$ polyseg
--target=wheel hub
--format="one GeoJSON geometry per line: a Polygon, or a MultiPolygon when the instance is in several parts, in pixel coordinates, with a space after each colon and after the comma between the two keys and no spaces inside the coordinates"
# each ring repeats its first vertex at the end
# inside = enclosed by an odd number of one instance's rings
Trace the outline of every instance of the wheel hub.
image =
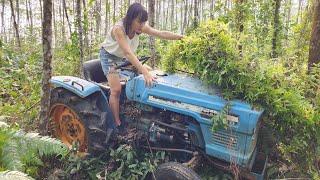
{"type": "Polygon", "coordinates": [[[87,152],[88,150],[87,140],[87,136],[85,127],[82,122],[79,118],[77,114],[69,107],[63,104],[57,104],[51,108],[50,115],[50,119],[51,123],[50,124],[49,129],[55,137],[59,139],[64,143],[70,148],[74,145],[77,145],[78,150],[81,152],[87,152]]]}

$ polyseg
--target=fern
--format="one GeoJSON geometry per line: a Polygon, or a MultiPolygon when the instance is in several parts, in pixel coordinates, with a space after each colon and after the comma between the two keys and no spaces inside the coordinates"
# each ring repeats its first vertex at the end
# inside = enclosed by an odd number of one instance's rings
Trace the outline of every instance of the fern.
{"type": "Polygon", "coordinates": [[[11,141],[9,140],[3,148],[2,160],[1,158],[1,160],[3,165],[8,169],[13,170],[17,170],[22,171],[23,169],[24,164],[22,163],[21,158],[20,148],[16,141],[11,141]]]}
{"type": "Polygon", "coordinates": [[[26,133],[22,130],[16,131],[9,129],[0,129],[0,145],[1,145],[1,137],[7,137],[2,143],[4,144],[0,147],[1,153],[0,159],[1,165],[7,169],[12,170],[16,170],[24,172],[28,172],[28,174],[36,175],[36,168],[43,165],[41,157],[57,155],[63,158],[68,154],[68,149],[63,143],[58,140],[45,136],[41,136],[37,133],[26,133]]]}
{"type": "Polygon", "coordinates": [[[19,179],[20,180],[30,180],[34,179],[28,176],[28,175],[18,171],[3,171],[5,172],[0,172],[0,179],[5,180],[19,179]]]}
{"type": "Polygon", "coordinates": [[[26,133],[22,131],[19,131],[15,133],[14,137],[20,140],[20,142],[25,143],[29,146],[28,148],[32,149],[38,153],[40,157],[45,156],[57,155],[61,155],[63,157],[67,155],[68,153],[68,148],[60,141],[56,139],[48,137],[49,136],[41,136],[37,133],[26,133]]]}

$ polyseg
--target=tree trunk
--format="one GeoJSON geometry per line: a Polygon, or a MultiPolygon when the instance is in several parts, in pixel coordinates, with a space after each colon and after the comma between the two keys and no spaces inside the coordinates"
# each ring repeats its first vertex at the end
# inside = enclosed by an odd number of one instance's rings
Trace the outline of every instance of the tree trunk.
{"type": "Polygon", "coordinates": [[[42,1],[44,0],[39,0],[40,8],[40,13],[41,17],[40,15],[41,19],[41,23],[43,19],[43,12],[42,1]]]}
{"type": "Polygon", "coordinates": [[[287,13],[286,24],[286,29],[285,27],[286,31],[285,39],[286,41],[286,46],[289,46],[289,33],[290,25],[291,15],[291,11],[292,1],[290,0],[288,0],[287,7],[288,5],[287,9],[287,13]]]}
{"type": "Polygon", "coordinates": [[[5,0],[2,0],[1,5],[2,5],[1,18],[1,29],[2,39],[6,42],[7,42],[7,38],[5,34],[5,31],[4,18],[5,4],[5,0]]]}
{"type": "Polygon", "coordinates": [[[30,20],[29,11],[28,4],[28,0],[25,1],[26,14],[27,22],[30,27],[30,20]]]}
{"type": "Polygon", "coordinates": [[[156,11],[155,16],[155,26],[158,30],[159,26],[159,22],[160,12],[160,0],[156,0],[155,2],[156,6],[155,4],[156,8],[155,6],[155,13],[156,11]]]}
{"type": "Polygon", "coordinates": [[[187,25],[187,22],[188,18],[187,20],[188,6],[188,0],[184,0],[185,5],[184,3],[185,7],[184,5],[184,16],[183,21],[182,32],[184,33],[186,29],[187,25]]]}
{"type": "Polygon", "coordinates": [[[297,13],[296,24],[300,23],[299,22],[299,17],[302,7],[302,0],[299,0],[298,7],[298,11],[297,13]]]}
{"type": "Polygon", "coordinates": [[[57,29],[56,20],[55,7],[55,3],[53,0],[52,5],[53,3],[52,8],[52,13],[53,29],[53,42],[52,46],[54,49],[55,45],[56,44],[57,44],[58,37],[57,36],[57,29]]]}
{"type": "Polygon", "coordinates": [[[17,24],[20,24],[20,13],[19,0],[16,0],[16,5],[17,19],[17,24]]]}
{"type": "Polygon", "coordinates": [[[178,13],[177,8],[178,10],[178,4],[177,0],[175,0],[175,7],[173,13],[174,11],[175,17],[175,21],[174,25],[175,23],[175,27],[177,30],[179,26],[178,25],[178,13]]]}
{"type": "Polygon", "coordinates": [[[161,19],[161,26],[160,26],[162,30],[164,26],[164,0],[162,0],[162,4],[160,6],[160,11],[161,15],[159,19],[161,19]]]}
{"type": "Polygon", "coordinates": [[[13,3],[12,0],[10,0],[11,13],[13,21],[13,25],[15,30],[16,37],[19,49],[21,49],[21,45],[20,40],[19,31],[18,24],[16,22],[15,16],[13,3]]]}
{"type": "Polygon", "coordinates": [[[175,5],[174,4],[174,0],[171,0],[171,14],[170,12],[171,16],[170,29],[173,30],[174,28],[174,23],[175,25],[174,18],[175,15],[174,12],[175,5]]]}
{"type": "Polygon", "coordinates": [[[78,0],[76,2],[76,23],[78,27],[78,35],[79,43],[80,59],[80,66],[79,68],[80,76],[83,77],[83,69],[82,71],[83,63],[83,43],[82,34],[83,32],[81,18],[82,20],[81,15],[81,2],[82,1],[78,0]]]}
{"type": "Polygon", "coordinates": [[[170,0],[168,0],[167,7],[165,11],[166,11],[165,22],[165,29],[167,29],[169,25],[168,24],[168,19],[170,21],[169,17],[170,19],[169,8],[170,10],[169,6],[170,8],[169,2],[170,4],[170,0]]]}
{"type": "Polygon", "coordinates": [[[62,9],[63,9],[63,4],[62,0],[60,0],[59,7],[59,12],[60,20],[62,23],[61,31],[62,35],[62,41],[64,44],[66,39],[65,30],[65,24],[64,13],[62,9]]]}
{"type": "Polygon", "coordinates": [[[29,11],[30,19],[30,31],[33,36],[33,18],[32,9],[31,5],[30,0],[28,0],[29,11]]]}
{"type": "Polygon", "coordinates": [[[88,30],[88,16],[87,5],[85,0],[83,0],[82,3],[83,3],[84,15],[84,22],[85,22],[83,27],[84,35],[84,47],[85,53],[89,48],[90,50],[89,45],[88,30]]]}
{"type": "Polygon", "coordinates": [[[72,33],[71,27],[71,24],[69,18],[66,5],[66,0],[63,0],[63,7],[64,11],[67,21],[69,29],[70,37],[72,33]]]}
{"type": "Polygon", "coordinates": [[[42,89],[41,105],[40,116],[40,128],[39,128],[42,134],[46,134],[46,123],[48,122],[49,118],[50,96],[50,86],[49,81],[51,77],[51,73],[52,51],[52,0],[44,0],[44,5],[43,3],[44,11],[44,19],[42,23],[42,33],[43,55],[43,66],[42,89]]]}
{"type": "Polygon", "coordinates": [[[184,12],[183,11],[184,7],[183,9],[184,5],[184,1],[181,1],[180,6],[180,34],[183,34],[183,16],[184,18],[183,14],[184,12]]]}
{"type": "Polygon", "coordinates": [[[115,24],[116,19],[115,15],[116,16],[115,14],[116,10],[116,0],[114,0],[113,3],[113,24],[115,24]]]}
{"type": "MultiPolygon", "coordinates": [[[[149,16],[148,21],[149,19],[149,25],[152,27],[154,27],[155,17],[155,0],[149,0],[148,7],[148,12],[149,16]]],[[[149,36],[149,42],[151,57],[151,64],[152,68],[154,68],[156,64],[156,59],[155,59],[156,54],[155,49],[155,40],[153,36],[149,36]]]]}
{"type": "Polygon", "coordinates": [[[309,72],[312,67],[312,65],[320,62],[320,0],[315,0],[314,3],[314,10],[313,19],[311,37],[310,42],[309,55],[308,68],[309,72]]]}
{"type": "Polygon", "coordinates": [[[274,20],[274,28],[272,42],[272,52],[271,54],[272,58],[277,58],[279,54],[279,41],[280,25],[280,18],[279,13],[281,4],[281,0],[274,0],[275,2],[274,20]]]}
{"type": "Polygon", "coordinates": [[[100,33],[101,19],[101,2],[100,0],[96,0],[95,9],[95,14],[96,24],[96,28],[95,35],[97,39],[98,37],[98,41],[100,37],[100,33]]]}
{"type": "Polygon", "coordinates": [[[203,16],[203,5],[202,7],[203,3],[202,2],[204,1],[200,0],[198,2],[199,15],[200,14],[199,18],[199,22],[201,22],[203,19],[202,20],[203,16]]]}
{"type": "MultiPolygon", "coordinates": [[[[239,40],[243,33],[244,27],[244,13],[242,7],[243,4],[245,0],[236,0],[236,4],[235,8],[237,12],[236,11],[236,16],[234,21],[236,22],[236,26],[238,31],[239,31],[238,40],[239,40]]],[[[238,49],[240,57],[242,57],[242,47],[243,49],[241,42],[239,42],[238,49]]]]}
{"type": "Polygon", "coordinates": [[[211,0],[210,7],[210,19],[213,20],[214,18],[214,10],[215,0],[211,0]]]}
{"type": "Polygon", "coordinates": [[[194,15],[193,26],[194,28],[198,26],[199,22],[199,17],[198,4],[198,0],[194,0],[194,15]]]}
{"type": "Polygon", "coordinates": [[[109,0],[106,0],[105,9],[106,7],[106,11],[105,26],[105,35],[107,35],[109,27],[110,20],[109,22],[110,16],[110,5],[109,0]]]}

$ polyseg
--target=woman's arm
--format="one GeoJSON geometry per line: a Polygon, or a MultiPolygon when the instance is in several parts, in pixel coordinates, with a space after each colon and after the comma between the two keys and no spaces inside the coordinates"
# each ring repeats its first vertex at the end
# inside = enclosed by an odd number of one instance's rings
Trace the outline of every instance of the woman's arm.
{"type": "Polygon", "coordinates": [[[183,36],[178,34],[173,33],[168,31],[162,31],[155,29],[151,27],[147,24],[142,28],[142,32],[152,36],[154,36],[158,37],[162,39],[173,40],[178,40],[183,38],[183,36]]]}
{"type": "Polygon", "coordinates": [[[126,40],[125,34],[121,27],[115,26],[112,31],[116,40],[123,51],[125,56],[130,62],[133,66],[134,66],[143,74],[147,85],[149,86],[153,83],[151,82],[155,79],[152,76],[145,67],[144,68],[141,62],[140,62],[136,56],[132,51],[126,40]]]}

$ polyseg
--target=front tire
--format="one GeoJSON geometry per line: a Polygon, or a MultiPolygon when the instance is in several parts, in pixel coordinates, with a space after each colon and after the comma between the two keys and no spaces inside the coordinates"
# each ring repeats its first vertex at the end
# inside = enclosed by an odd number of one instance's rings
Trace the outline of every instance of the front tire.
{"type": "Polygon", "coordinates": [[[59,139],[70,148],[76,146],[78,151],[81,153],[87,153],[96,155],[107,148],[106,139],[106,133],[108,122],[113,121],[113,118],[108,106],[101,93],[95,93],[85,98],[82,98],[67,90],[62,88],[57,88],[52,90],[51,95],[51,99],[49,115],[50,119],[47,125],[48,130],[51,135],[59,139]]]}
{"type": "Polygon", "coordinates": [[[201,180],[201,179],[198,174],[191,169],[179,163],[175,162],[169,162],[167,163],[161,164],[154,173],[156,180],[169,180],[167,179],[174,180],[201,180]]]}

